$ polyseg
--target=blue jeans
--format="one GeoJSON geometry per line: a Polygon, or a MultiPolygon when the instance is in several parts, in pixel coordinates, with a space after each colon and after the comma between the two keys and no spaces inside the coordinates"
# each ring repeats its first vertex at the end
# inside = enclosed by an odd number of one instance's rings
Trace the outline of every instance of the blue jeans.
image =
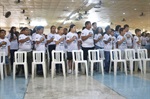
{"type": "Polygon", "coordinates": [[[106,72],[109,72],[110,60],[110,52],[108,51],[106,51],[104,52],[105,56],[105,67],[104,68],[106,72]]]}

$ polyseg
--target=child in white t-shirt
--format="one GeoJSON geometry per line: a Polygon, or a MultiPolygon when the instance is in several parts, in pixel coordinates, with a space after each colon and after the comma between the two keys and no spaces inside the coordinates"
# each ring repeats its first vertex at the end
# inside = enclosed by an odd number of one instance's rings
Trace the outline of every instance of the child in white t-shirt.
{"type": "Polygon", "coordinates": [[[58,27],[58,34],[55,35],[54,39],[56,46],[55,50],[60,51],[64,51],[65,49],[65,35],[63,33],[63,28],[62,27],[58,27]]]}
{"type": "Polygon", "coordinates": [[[10,75],[9,60],[10,52],[10,43],[8,39],[6,38],[5,37],[5,32],[7,31],[3,30],[0,30],[0,52],[5,52],[5,60],[7,71],[7,75],[10,75]]]}
{"type": "Polygon", "coordinates": [[[81,48],[82,43],[81,36],[81,31],[79,31],[78,33],[77,31],[78,37],[78,48],[79,50],[83,48],[81,48]]]}
{"type": "Polygon", "coordinates": [[[102,36],[103,32],[103,31],[101,27],[99,27],[97,28],[95,33],[96,33],[94,37],[95,47],[97,49],[103,49],[104,48],[103,35],[102,36]]]}
{"type": "Polygon", "coordinates": [[[136,52],[138,51],[136,50],[141,48],[141,30],[140,29],[136,29],[135,32],[136,34],[133,39],[133,47],[136,51],[136,52]]]}
{"type": "Polygon", "coordinates": [[[46,50],[45,43],[46,45],[46,40],[44,34],[43,36],[44,27],[40,26],[38,26],[37,29],[37,34],[35,36],[35,47],[36,51],[45,51],[46,50]]]}
{"type": "Polygon", "coordinates": [[[112,43],[112,49],[116,49],[116,45],[117,41],[116,37],[114,35],[114,29],[111,29],[111,34],[110,32],[112,43]]]}
{"type": "Polygon", "coordinates": [[[125,29],[123,28],[120,29],[120,34],[117,38],[117,42],[118,48],[119,49],[121,50],[121,54],[123,59],[125,58],[125,54],[124,50],[127,49],[127,43],[125,35],[124,37],[125,33],[125,29]]]}
{"type": "Polygon", "coordinates": [[[30,35],[29,36],[30,30],[26,27],[24,27],[21,31],[22,34],[19,35],[19,41],[18,39],[19,45],[19,51],[26,51],[27,52],[27,56],[28,70],[29,74],[31,74],[31,68],[32,64],[31,66],[32,62],[32,39],[30,35]]]}
{"type": "Polygon", "coordinates": [[[74,50],[78,50],[78,36],[76,32],[76,28],[75,25],[71,25],[69,31],[69,32],[66,36],[66,42],[68,47],[67,50],[67,57],[68,61],[69,69],[68,73],[70,74],[72,72],[71,68],[72,70],[72,51],[74,50]]]}

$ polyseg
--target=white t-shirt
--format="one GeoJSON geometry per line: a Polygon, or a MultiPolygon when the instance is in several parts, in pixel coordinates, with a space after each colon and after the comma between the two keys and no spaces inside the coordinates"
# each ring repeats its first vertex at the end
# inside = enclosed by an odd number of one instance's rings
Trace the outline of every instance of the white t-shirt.
{"type": "MultiPolygon", "coordinates": [[[[49,40],[55,37],[55,34],[49,33],[47,36],[47,40],[49,40]]],[[[55,42],[53,41],[49,43],[47,44],[49,45],[55,45],[55,42]]]]}
{"type": "Polygon", "coordinates": [[[46,43],[45,36],[44,35],[36,34],[35,37],[35,42],[38,41],[39,41],[44,38],[44,41],[40,42],[42,43],[36,44],[35,43],[35,47],[36,51],[45,51],[46,50],[45,43],[46,43]]]}
{"type": "Polygon", "coordinates": [[[147,42],[146,37],[141,36],[140,38],[141,40],[141,45],[145,46],[147,42]]]}
{"type": "Polygon", "coordinates": [[[89,39],[87,39],[83,41],[82,39],[82,47],[94,47],[94,34],[92,29],[89,30],[85,28],[82,32],[81,34],[81,38],[82,36],[86,36],[91,33],[92,35],[93,33],[93,36],[88,38],[89,39]]]}
{"type": "Polygon", "coordinates": [[[23,43],[19,43],[19,51],[27,51],[28,52],[32,51],[32,40],[30,36],[27,36],[23,34],[19,35],[19,40],[22,40],[27,38],[28,37],[31,39],[23,43]]]}
{"type": "Polygon", "coordinates": [[[0,52],[3,51],[1,52],[5,52],[5,56],[8,56],[8,46],[10,46],[10,42],[7,38],[1,39],[0,37],[0,45],[3,41],[7,43],[7,44],[0,47],[0,52]]]}
{"type": "Polygon", "coordinates": [[[130,47],[133,45],[132,39],[133,39],[132,33],[130,32],[126,32],[124,36],[126,38],[127,46],[130,47]]]}
{"type": "Polygon", "coordinates": [[[72,39],[75,35],[76,39],[70,43],[67,43],[67,50],[68,52],[72,52],[72,50],[78,50],[78,35],[75,33],[69,32],[66,36],[66,41],[72,39]]]}
{"type": "Polygon", "coordinates": [[[141,42],[140,44],[136,43],[139,41],[139,37],[135,36],[134,35],[133,42],[133,47],[135,50],[136,52],[138,48],[139,50],[141,47],[141,42]]]}
{"type": "Polygon", "coordinates": [[[150,45],[150,40],[149,42],[150,38],[148,37],[146,37],[146,45],[150,45]]]}
{"type": "Polygon", "coordinates": [[[33,33],[32,36],[32,40],[35,41],[35,38],[37,33],[33,33]]]}
{"type": "MultiPolygon", "coordinates": [[[[103,38],[96,43],[95,44],[95,45],[100,47],[104,47],[104,45],[103,38]]],[[[101,37],[103,36],[99,33],[100,34],[95,34],[94,40],[97,40],[101,37]]]]}
{"type": "MultiPolygon", "coordinates": [[[[18,43],[17,39],[10,42],[10,49],[14,50],[18,50],[18,43]]],[[[11,33],[9,33],[7,37],[10,41],[11,35],[11,33]]],[[[16,37],[15,33],[14,36],[15,37],[16,37]]]]}
{"type": "Polygon", "coordinates": [[[112,48],[115,49],[116,49],[116,46],[117,40],[115,36],[111,36],[111,38],[115,39],[112,41],[112,48]]]}
{"type": "MultiPolygon", "coordinates": [[[[121,43],[123,44],[118,45],[118,48],[123,51],[126,49],[127,49],[127,41],[125,40],[121,43]]],[[[123,36],[119,35],[117,38],[117,42],[122,40],[123,38],[123,36]]]]}
{"type": "Polygon", "coordinates": [[[104,46],[104,51],[110,51],[112,48],[112,41],[111,41],[108,43],[106,45],[104,41],[108,41],[111,37],[111,35],[105,34],[103,38],[104,46]]]}
{"type": "MultiPolygon", "coordinates": [[[[65,39],[64,40],[64,41],[63,41],[56,45],[56,46],[55,50],[59,51],[63,51],[67,49],[65,49],[65,39]]],[[[54,38],[54,41],[58,41],[62,38],[65,38],[65,36],[66,35],[62,35],[56,34],[54,38]]]]}

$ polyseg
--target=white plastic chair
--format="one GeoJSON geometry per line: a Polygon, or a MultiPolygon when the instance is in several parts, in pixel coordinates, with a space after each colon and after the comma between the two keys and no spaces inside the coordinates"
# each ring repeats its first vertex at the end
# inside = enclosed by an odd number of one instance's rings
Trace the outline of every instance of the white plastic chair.
{"type": "Polygon", "coordinates": [[[64,53],[63,51],[57,51],[53,50],[52,53],[52,58],[51,69],[51,73],[52,79],[54,77],[56,64],[62,64],[63,73],[64,77],[66,77],[65,66],[64,53]]]}
{"type": "MultiPolygon", "coordinates": [[[[139,62],[140,69],[141,68],[142,69],[141,59],[135,57],[135,50],[133,49],[125,49],[125,57],[126,61],[129,61],[130,71],[131,74],[133,74],[133,62],[139,62]]],[[[142,71],[141,69],[141,73],[142,73],[142,71]]]]}
{"type": "Polygon", "coordinates": [[[5,76],[7,76],[6,68],[5,61],[5,52],[0,52],[0,69],[1,77],[2,81],[4,77],[4,72],[3,72],[5,69],[5,76]]]}
{"type": "Polygon", "coordinates": [[[25,78],[27,79],[28,77],[28,72],[27,59],[27,52],[23,51],[16,51],[15,54],[15,62],[13,64],[13,79],[15,79],[16,67],[16,65],[24,65],[25,78]]]}
{"type": "Polygon", "coordinates": [[[115,50],[110,50],[110,63],[109,74],[111,71],[112,62],[114,62],[114,75],[116,75],[117,71],[117,63],[119,62],[124,63],[125,74],[127,75],[127,71],[126,60],[125,59],[121,59],[121,50],[117,49],[113,49],[115,50]]]}
{"type": "MultiPolygon", "coordinates": [[[[88,66],[87,66],[87,60],[85,60],[83,59],[83,51],[82,50],[74,50],[72,51],[72,56],[73,56],[73,64],[75,64],[75,75],[76,75],[76,77],[78,76],[78,66],[79,66],[78,63],[82,63],[85,64],[85,68],[86,68],[86,76],[88,76],[88,66]]],[[[74,65],[73,66],[74,66],[74,65]]],[[[82,65],[81,66],[82,66],[82,65]]]]}
{"type": "Polygon", "coordinates": [[[100,56],[99,51],[100,50],[88,50],[89,64],[90,62],[91,70],[91,76],[93,76],[93,69],[94,63],[100,63],[99,67],[100,65],[101,67],[102,75],[104,75],[103,64],[103,60],[101,60],[99,56],[100,56]]]}
{"type": "Polygon", "coordinates": [[[46,68],[45,55],[45,51],[33,51],[33,56],[32,69],[32,78],[34,78],[34,74],[36,74],[35,70],[36,72],[36,66],[37,64],[41,64],[42,65],[44,78],[46,78],[46,68]]]}
{"type": "Polygon", "coordinates": [[[104,51],[104,49],[98,49],[99,51],[99,56],[100,60],[105,60],[104,51]]]}
{"type": "Polygon", "coordinates": [[[147,49],[137,49],[138,54],[138,58],[140,58],[143,64],[142,63],[144,74],[146,74],[146,64],[149,60],[150,62],[150,58],[148,58],[147,49]]]}

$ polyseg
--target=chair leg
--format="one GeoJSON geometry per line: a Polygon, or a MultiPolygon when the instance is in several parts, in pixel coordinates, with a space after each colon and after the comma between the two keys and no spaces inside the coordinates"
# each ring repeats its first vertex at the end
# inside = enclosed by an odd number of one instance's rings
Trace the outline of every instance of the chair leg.
{"type": "Polygon", "coordinates": [[[117,62],[114,62],[114,74],[116,77],[117,69],[117,62]]]}
{"type": "Polygon", "coordinates": [[[46,78],[46,67],[45,62],[43,65],[42,63],[43,71],[44,78],[46,78]]]}
{"type": "Polygon", "coordinates": [[[124,67],[126,76],[127,74],[127,68],[126,61],[124,61],[124,67]]]}
{"type": "MultiPolygon", "coordinates": [[[[143,69],[145,75],[146,73],[146,61],[143,61],[143,69]]],[[[141,65],[141,67],[142,67],[142,66],[141,65]]]]}
{"type": "Polygon", "coordinates": [[[75,74],[77,78],[78,75],[78,63],[75,63],[75,74]]]}
{"type": "Polygon", "coordinates": [[[132,76],[133,72],[133,61],[128,62],[130,63],[130,73],[132,76]]]}
{"type": "Polygon", "coordinates": [[[3,81],[4,76],[3,69],[3,65],[4,64],[0,65],[1,71],[1,78],[3,81]]]}
{"type": "Polygon", "coordinates": [[[93,64],[95,63],[91,62],[90,61],[91,65],[91,76],[93,76],[93,64]]]}
{"type": "Polygon", "coordinates": [[[15,79],[16,68],[16,64],[13,64],[13,79],[15,79]]]}
{"type": "Polygon", "coordinates": [[[66,77],[65,67],[65,63],[63,61],[62,66],[64,78],[66,77]]]}
{"type": "Polygon", "coordinates": [[[85,62],[85,63],[86,75],[88,78],[88,69],[87,62],[85,62]]]}
{"type": "MultiPolygon", "coordinates": [[[[139,63],[139,67],[141,70],[141,75],[143,72],[144,66],[142,66],[142,62],[140,60],[139,63]]],[[[143,62],[144,64],[144,61],[143,62]]]]}
{"type": "Polygon", "coordinates": [[[100,63],[101,67],[102,75],[104,75],[103,63],[103,61],[100,63]]]}
{"type": "Polygon", "coordinates": [[[52,62],[51,69],[51,77],[53,78],[54,77],[55,67],[55,63],[52,62]]]}
{"type": "Polygon", "coordinates": [[[28,64],[24,64],[25,78],[27,79],[28,77],[27,65],[28,64]]]}
{"type": "Polygon", "coordinates": [[[32,63],[32,78],[34,78],[35,70],[35,64],[32,63]]]}

